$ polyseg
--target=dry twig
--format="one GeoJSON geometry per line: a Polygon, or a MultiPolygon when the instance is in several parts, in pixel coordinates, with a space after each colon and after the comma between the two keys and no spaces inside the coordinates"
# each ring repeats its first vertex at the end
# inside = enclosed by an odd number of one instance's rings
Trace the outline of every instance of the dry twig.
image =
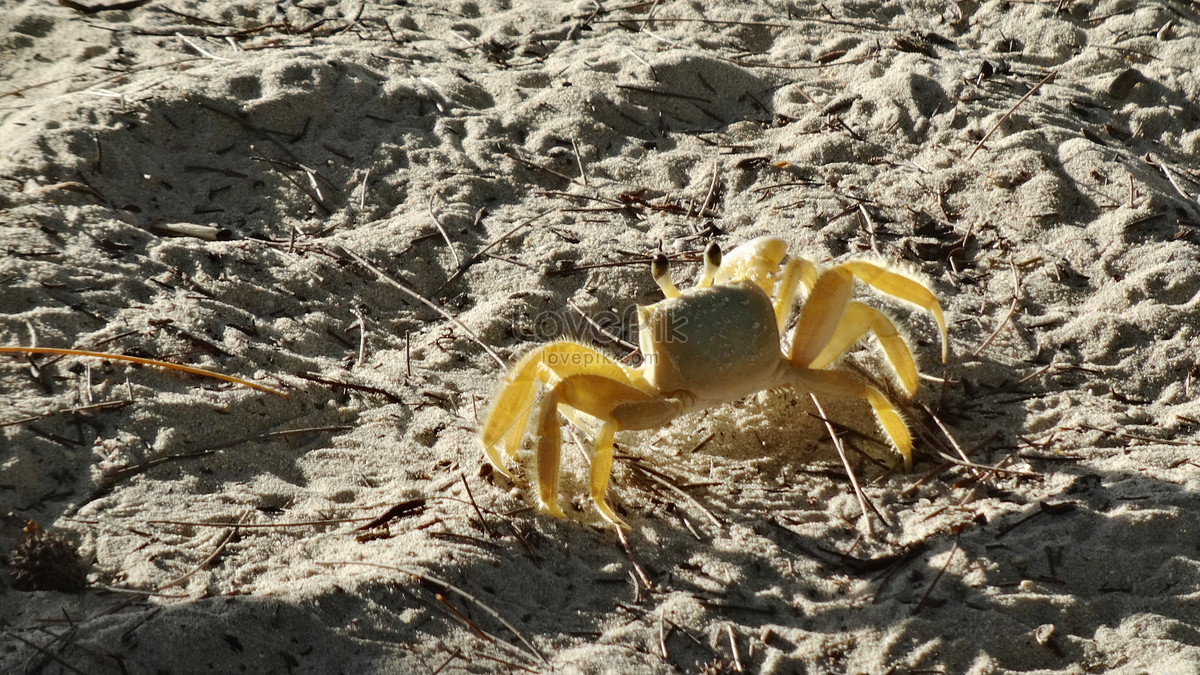
{"type": "Polygon", "coordinates": [[[1011,107],[992,127],[977,144],[970,154],[966,157],[969,161],[992,135],[1015,111],[1015,110],[1027,100],[1045,84],[1052,81],[1057,74],[1057,71],[1051,71],[1028,92],[1011,107]]]}
{"type": "Polygon", "coordinates": [[[429,300],[398,280],[392,277],[357,253],[343,247],[340,251],[372,272],[391,285],[409,296],[425,305],[457,326],[473,340],[478,344],[503,368],[507,367],[505,360],[478,337],[478,335],[464,324],[456,317],[435,303],[429,300]]]}
{"type": "Polygon", "coordinates": [[[872,535],[873,531],[870,519],[870,513],[874,513],[887,527],[892,527],[891,523],[879,512],[866,496],[861,487],[847,457],[843,443],[830,423],[819,401],[815,395],[810,393],[811,398],[821,418],[825,420],[825,425],[837,451],[854,491],[862,512],[868,535],[872,535]]]}

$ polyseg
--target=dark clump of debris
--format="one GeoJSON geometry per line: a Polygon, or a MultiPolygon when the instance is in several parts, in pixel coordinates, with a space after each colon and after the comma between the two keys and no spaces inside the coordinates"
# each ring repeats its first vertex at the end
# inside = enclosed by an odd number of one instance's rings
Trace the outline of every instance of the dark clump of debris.
{"type": "Polygon", "coordinates": [[[13,588],[23,591],[53,590],[71,592],[82,590],[87,584],[86,576],[89,565],[79,553],[77,545],[66,535],[60,532],[48,532],[42,529],[36,521],[30,520],[26,524],[18,544],[11,557],[10,566],[13,588]]]}

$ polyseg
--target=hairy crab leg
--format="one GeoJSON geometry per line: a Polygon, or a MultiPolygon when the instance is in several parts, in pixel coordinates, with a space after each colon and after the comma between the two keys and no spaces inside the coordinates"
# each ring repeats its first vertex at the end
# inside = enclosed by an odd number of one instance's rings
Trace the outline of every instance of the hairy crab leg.
{"type": "Polygon", "coordinates": [[[539,505],[543,511],[555,517],[561,518],[565,516],[558,504],[558,499],[561,457],[561,433],[558,409],[561,383],[550,390],[543,399],[538,428],[538,440],[536,458],[537,484],[539,499],[539,505]]]}
{"type": "Polygon", "coordinates": [[[818,276],[817,268],[812,262],[802,258],[793,258],[786,263],[777,285],[772,299],[778,330],[781,335],[785,333],[787,321],[797,293],[800,287],[804,286],[806,295],[815,283],[818,276]]]}
{"type": "Polygon", "coordinates": [[[787,371],[787,381],[799,390],[833,397],[866,399],[871,405],[884,432],[903,459],[905,471],[910,470],[912,463],[912,438],[900,413],[886,396],[860,376],[852,372],[832,370],[813,370],[798,366],[794,366],[787,371]]]}
{"type": "Polygon", "coordinates": [[[808,366],[813,369],[822,369],[829,365],[866,334],[873,332],[908,397],[914,396],[918,386],[918,372],[910,349],[893,322],[881,311],[858,302],[851,302],[829,341],[808,366]]]}
{"type": "Polygon", "coordinates": [[[911,397],[917,389],[918,375],[911,351],[891,320],[880,311],[850,300],[854,278],[858,278],[878,290],[931,311],[936,318],[942,339],[942,354],[945,361],[948,349],[944,320],[937,298],[921,283],[907,276],[868,262],[850,261],[824,271],[812,281],[815,269],[802,268],[797,274],[799,281],[809,292],[793,335],[790,359],[794,364],[816,369],[825,368],[868,332],[873,332],[882,347],[906,394],[911,397]]]}
{"type": "Polygon", "coordinates": [[[597,437],[592,455],[589,485],[590,497],[597,508],[607,520],[621,527],[628,527],[616,514],[608,504],[605,498],[606,491],[610,476],[613,458],[614,446],[613,440],[617,425],[613,422],[608,422],[603,425],[597,437]]]}
{"type": "Polygon", "coordinates": [[[633,371],[628,371],[597,350],[574,342],[563,341],[545,345],[526,354],[509,372],[500,388],[481,432],[480,439],[489,460],[503,475],[511,478],[512,474],[503,465],[500,447],[508,457],[514,457],[521,443],[535,400],[538,384],[550,384],[569,376],[586,372],[600,374],[629,383],[638,376],[633,371]]]}
{"type": "Polygon", "coordinates": [[[788,359],[793,365],[808,368],[834,336],[849,304],[853,288],[853,275],[843,268],[835,267],[822,272],[814,283],[802,308],[792,335],[792,342],[788,359]]]}
{"type": "Polygon", "coordinates": [[[538,428],[539,437],[536,460],[540,506],[547,512],[561,518],[563,514],[558,504],[559,480],[561,460],[561,436],[558,407],[563,404],[603,421],[592,452],[592,466],[590,474],[590,495],[601,513],[606,519],[618,525],[625,525],[605,501],[604,496],[612,466],[613,434],[623,428],[613,414],[616,409],[641,404],[656,404],[658,397],[634,387],[627,383],[596,374],[579,374],[565,378],[553,386],[543,399],[538,428]]]}
{"type": "Polygon", "coordinates": [[[942,362],[948,359],[948,335],[941,307],[934,293],[921,282],[905,274],[870,262],[858,260],[841,263],[838,267],[848,271],[865,283],[888,295],[917,306],[932,313],[938,325],[942,347],[942,362]]]}

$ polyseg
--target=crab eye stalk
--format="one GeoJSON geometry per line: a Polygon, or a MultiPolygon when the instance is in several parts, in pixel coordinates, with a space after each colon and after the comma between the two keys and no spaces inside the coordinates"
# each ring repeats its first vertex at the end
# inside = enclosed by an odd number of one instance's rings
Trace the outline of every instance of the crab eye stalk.
{"type": "Polygon", "coordinates": [[[651,262],[651,268],[653,279],[667,298],[675,298],[681,295],[673,283],[669,275],[669,262],[667,256],[661,252],[654,255],[651,262]]]}
{"type": "Polygon", "coordinates": [[[707,287],[713,284],[716,273],[720,266],[722,258],[722,253],[718,244],[714,240],[707,245],[704,254],[704,259],[705,265],[703,274],[697,286],[702,287],[707,287]]]}
{"type": "Polygon", "coordinates": [[[661,253],[657,253],[652,257],[651,264],[652,276],[655,281],[667,274],[669,270],[669,261],[665,254],[661,253]]]}
{"type": "Polygon", "coordinates": [[[711,241],[707,246],[705,250],[705,257],[706,265],[717,269],[720,265],[722,260],[722,252],[720,246],[715,241],[711,241]]]}

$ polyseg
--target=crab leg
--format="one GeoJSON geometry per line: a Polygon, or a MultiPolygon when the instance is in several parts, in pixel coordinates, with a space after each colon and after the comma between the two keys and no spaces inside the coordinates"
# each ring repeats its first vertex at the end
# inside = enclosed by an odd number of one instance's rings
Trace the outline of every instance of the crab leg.
{"type": "Polygon", "coordinates": [[[549,344],[528,353],[510,371],[498,393],[483,427],[480,437],[489,461],[504,475],[511,478],[512,474],[505,468],[499,450],[501,446],[508,457],[514,457],[521,443],[535,399],[538,384],[552,384],[566,377],[586,372],[600,374],[620,381],[631,382],[638,375],[627,371],[601,352],[573,342],[564,341],[549,344]]]}
{"type": "Polygon", "coordinates": [[[614,448],[613,440],[617,425],[611,421],[603,425],[597,437],[592,457],[589,485],[590,496],[597,508],[607,520],[621,527],[627,527],[606,502],[605,495],[611,472],[614,448]]]}
{"type": "Polygon", "coordinates": [[[538,428],[538,441],[536,457],[537,481],[540,508],[554,517],[562,518],[566,516],[558,505],[558,498],[561,458],[561,432],[558,411],[560,392],[559,383],[543,399],[538,428]]]}
{"type": "Polygon", "coordinates": [[[799,287],[803,285],[807,293],[812,289],[818,277],[818,272],[815,264],[808,260],[801,258],[793,258],[785,265],[772,300],[775,313],[778,331],[782,335],[786,328],[787,320],[799,287]]]}
{"type": "Polygon", "coordinates": [[[915,305],[932,313],[938,324],[941,339],[943,363],[948,359],[948,339],[946,326],[941,308],[935,295],[922,283],[906,275],[867,261],[856,260],[843,263],[837,267],[848,271],[865,283],[888,295],[915,305]]]}
{"type": "MultiPolygon", "coordinates": [[[[805,266],[793,276],[808,289],[808,298],[802,310],[794,332],[789,360],[795,365],[818,369],[825,368],[868,332],[874,332],[905,392],[910,396],[915,393],[918,381],[917,370],[911,352],[892,321],[880,311],[850,300],[855,276],[883,292],[931,311],[936,318],[942,338],[943,361],[947,354],[946,330],[940,306],[931,292],[918,282],[906,276],[864,261],[851,261],[826,270],[812,281],[814,271],[805,266]]],[[[790,281],[790,265],[784,276],[784,281],[790,281]]],[[[780,285],[780,296],[788,291],[787,287],[780,285]]]]}
{"type": "Polygon", "coordinates": [[[860,376],[849,371],[825,370],[814,370],[794,366],[785,373],[789,382],[798,389],[816,394],[844,398],[857,398],[866,399],[871,405],[881,426],[891,442],[903,459],[905,470],[910,470],[912,462],[912,438],[902,417],[885,395],[860,376]]]}
{"type": "Polygon", "coordinates": [[[868,332],[873,332],[882,347],[906,394],[910,397],[915,393],[918,385],[918,372],[911,352],[892,321],[884,314],[878,310],[858,302],[852,302],[847,306],[843,316],[830,340],[808,366],[813,369],[822,369],[829,365],[868,332]]]}
{"type": "Polygon", "coordinates": [[[850,302],[853,285],[853,275],[844,268],[836,267],[825,271],[815,281],[802,308],[792,335],[792,343],[788,359],[793,365],[808,368],[833,338],[850,302]]]}
{"type": "Polygon", "coordinates": [[[618,525],[625,525],[603,499],[611,470],[614,433],[624,428],[613,413],[619,409],[644,405],[657,406],[658,398],[627,383],[596,374],[580,374],[567,377],[553,386],[543,399],[538,428],[539,436],[536,461],[539,499],[541,507],[548,513],[557,517],[564,517],[558,504],[559,480],[561,457],[561,436],[558,406],[567,406],[603,421],[592,453],[589,493],[598,509],[606,519],[618,525]]]}

